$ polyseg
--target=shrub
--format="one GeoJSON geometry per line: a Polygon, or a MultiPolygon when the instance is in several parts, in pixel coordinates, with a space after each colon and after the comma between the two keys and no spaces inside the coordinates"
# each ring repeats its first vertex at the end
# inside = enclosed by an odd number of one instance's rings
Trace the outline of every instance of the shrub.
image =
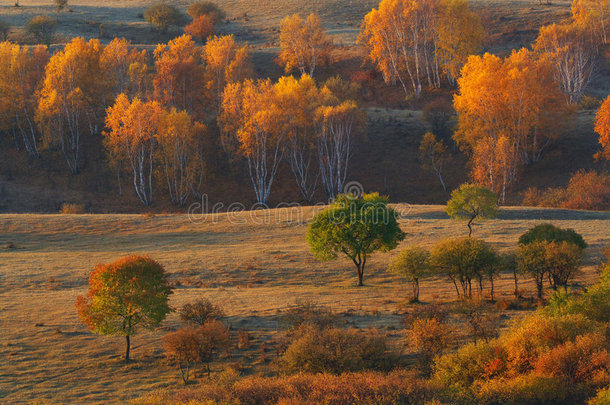
{"type": "Polygon", "coordinates": [[[427,319],[423,318],[414,321],[407,333],[407,342],[409,347],[419,353],[421,357],[421,362],[424,370],[429,371],[433,359],[443,353],[449,346],[451,336],[453,331],[449,326],[435,318],[427,319]]]}
{"type": "Polygon", "coordinates": [[[563,202],[562,207],[572,209],[595,210],[606,210],[610,209],[610,175],[597,172],[593,170],[589,171],[582,170],[572,176],[567,187],[566,192],[567,199],[563,202]]]}
{"type": "Polygon", "coordinates": [[[305,326],[292,342],[281,359],[282,369],[288,373],[309,372],[313,373],[326,372],[336,374],[352,371],[371,370],[383,370],[391,367],[392,357],[384,337],[374,332],[364,332],[352,329],[348,330],[335,328],[321,329],[309,326],[305,326]]]}
{"type": "Polygon", "coordinates": [[[603,389],[599,390],[594,398],[590,399],[588,403],[588,405],[609,405],[610,403],[610,386],[603,389]]]}
{"type": "Polygon", "coordinates": [[[190,24],[186,26],[184,32],[194,38],[204,41],[208,37],[213,34],[214,30],[214,25],[211,17],[207,15],[202,15],[195,18],[190,24]]]}
{"type": "Polygon", "coordinates": [[[487,342],[498,335],[500,323],[500,317],[498,313],[489,313],[481,303],[471,302],[462,302],[458,308],[458,312],[463,316],[473,338],[474,343],[476,344],[478,339],[487,342]]]}
{"type": "Polygon", "coordinates": [[[205,15],[205,16],[209,17],[213,25],[216,25],[220,23],[224,20],[226,16],[223,10],[220,9],[217,4],[211,1],[195,1],[188,6],[187,10],[187,14],[195,20],[197,18],[205,15]]]}
{"type": "Polygon", "coordinates": [[[565,229],[559,228],[550,223],[546,223],[535,226],[519,237],[519,244],[523,245],[532,243],[536,241],[559,242],[569,242],[576,245],[582,249],[586,248],[587,245],[582,236],[572,229],[565,229]]]}
{"type": "Polygon", "coordinates": [[[33,35],[38,42],[46,44],[48,46],[50,46],[53,40],[57,26],[57,20],[53,19],[47,15],[40,15],[32,18],[27,21],[25,25],[25,29],[29,34],[33,35]]]}
{"type": "Polygon", "coordinates": [[[68,2],[68,0],[53,0],[56,6],[58,11],[62,11],[67,6],[68,2]]]}
{"type": "Polygon", "coordinates": [[[157,4],[150,6],[145,12],[144,16],[146,21],[150,23],[163,33],[166,33],[171,26],[176,26],[182,24],[184,21],[184,17],[177,8],[171,5],[163,3],[157,3],[157,4]]]}
{"type": "Polygon", "coordinates": [[[199,325],[203,325],[210,320],[217,320],[223,318],[225,315],[221,308],[213,304],[208,299],[199,299],[192,303],[183,304],[179,312],[180,317],[183,321],[199,325]]]}
{"type": "Polygon", "coordinates": [[[10,25],[6,22],[2,20],[0,20],[0,41],[7,41],[8,39],[8,35],[10,31],[10,25]]]}
{"type": "Polygon", "coordinates": [[[523,206],[542,207],[560,207],[566,199],[566,190],[562,188],[549,188],[545,190],[541,190],[536,188],[528,188],[524,193],[522,203],[523,206]]]}
{"type": "Polygon", "coordinates": [[[200,360],[199,341],[199,337],[196,329],[192,328],[184,328],[177,331],[167,334],[164,339],[164,345],[166,356],[177,363],[184,383],[187,384],[189,380],[191,367],[200,360]]]}
{"type": "Polygon", "coordinates": [[[72,203],[63,203],[61,207],[59,213],[62,214],[83,214],[85,213],[85,209],[84,205],[80,204],[72,203]]]}
{"type": "Polygon", "coordinates": [[[602,103],[602,100],[599,99],[593,96],[583,96],[579,102],[578,105],[578,109],[581,110],[591,110],[593,111],[598,110],[602,103]]]}
{"type": "Polygon", "coordinates": [[[578,401],[573,400],[580,397],[574,390],[569,388],[562,380],[558,378],[534,374],[518,375],[512,378],[499,378],[480,382],[480,386],[475,388],[475,402],[480,404],[525,405],[541,405],[570,404],[582,402],[578,401]]]}
{"type": "Polygon", "coordinates": [[[337,317],[330,308],[318,305],[316,303],[309,301],[297,301],[295,305],[290,308],[282,318],[282,322],[290,329],[295,330],[304,325],[313,326],[320,329],[330,328],[336,326],[337,321],[337,317]]]}
{"type": "Polygon", "coordinates": [[[197,332],[199,336],[199,344],[200,358],[207,370],[208,376],[210,375],[210,364],[214,357],[222,351],[226,351],[230,345],[230,333],[227,327],[222,322],[215,320],[210,320],[198,328],[197,332]]]}

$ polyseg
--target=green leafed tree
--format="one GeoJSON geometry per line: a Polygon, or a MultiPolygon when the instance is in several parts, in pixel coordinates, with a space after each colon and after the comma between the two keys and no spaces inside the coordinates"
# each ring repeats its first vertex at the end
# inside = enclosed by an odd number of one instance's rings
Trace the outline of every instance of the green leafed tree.
{"type": "Polygon", "coordinates": [[[447,214],[452,218],[457,219],[464,219],[468,221],[467,225],[469,229],[469,236],[472,236],[472,227],[473,223],[477,218],[486,219],[497,217],[499,211],[497,203],[498,199],[497,195],[489,189],[472,184],[464,184],[452,192],[451,197],[447,204],[446,209],[447,214]]]}
{"type": "Polygon", "coordinates": [[[426,249],[415,246],[403,249],[390,263],[388,270],[393,273],[398,275],[408,280],[412,283],[413,302],[419,302],[420,281],[421,279],[430,275],[431,271],[429,260],[429,253],[426,249]]]}
{"type": "Polygon", "coordinates": [[[130,337],[136,333],[140,328],[153,329],[159,325],[170,311],[168,302],[172,289],[169,284],[168,275],[161,264],[147,257],[137,256],[129,256],[108,264],[98,264],[91,273],[89,280],[89,289],[86,295],[78,297],[76,304],[80,319],[94,332],[100,334],[125,336],[126,342],[125,361],[129,361],[130,351],[130,337]]]}
{"type": "Polygon", "coordinates": [[[568,242],[576,245],[581,249],[585,249],[587,245],[582,236],[572,229],[563,229],[555,226],[549,223],[546,223],[535,226],[522,235],[519,239],[519,244],[528,244],[536,241],[559,242],[568,242]]]}
{"type": "Polygon", "coordinates": [[[144,16],[145,20],[153,25],[162,33],[167,33],[168,29],[173,26],[177,26],[184,23],[185,19],[181,12],[175,7],[171,5],[163,3],[157,3],[157,4],[150,6],[145,12],[144,16]]]}
{"type": "Polygon", "coordinates": [[[394,249],[405,236],[397,221],[398,213],[392,208],[388,206],[388,198],[381,196],[376,192],[359,197],[351,195],[339,195],[329,207],[315,216],[309,226],[307,233],[307,240],[312,252],[319,260],[334,260],[340,255],[344,255],[352,260],[357,269],[358,277],[358,286],[363,286],[363,277],[367,259],[374,251],[388,251],[394,249]]]}

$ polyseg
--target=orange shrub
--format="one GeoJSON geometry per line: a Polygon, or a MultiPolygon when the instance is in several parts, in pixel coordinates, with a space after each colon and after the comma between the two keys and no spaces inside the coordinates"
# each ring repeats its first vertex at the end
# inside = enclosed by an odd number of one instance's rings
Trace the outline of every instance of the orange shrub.
{"type": "Polygon", "coordinates": [[[214,30],[214,23],[213,19],[209,15],[203,14],[193,19],[193,21],[185,27],[184,32],[194,38],[204,41],[208,37],[213,34],[214,30]]]}
{"type": "Polygon", "coordinates": [[[610,209],[610,175],[601,173],[592,170],[590,171],[580,171],[574,175],[570,180],[566,191],[567,199],[561,206],[565,208],[595,210],[606,210],[610,209]]]}

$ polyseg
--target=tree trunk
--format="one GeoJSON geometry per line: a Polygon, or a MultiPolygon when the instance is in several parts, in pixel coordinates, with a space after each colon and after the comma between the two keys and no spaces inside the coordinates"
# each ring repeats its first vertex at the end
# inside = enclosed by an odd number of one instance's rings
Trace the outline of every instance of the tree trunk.
{"type": "Polygon", "coordinates": [[[474,221],[475,217],[471,217],[468,222],[467,225],[469,229],[469,235],[467,236],[471,237],[473,229],[472,231],[472,222],[474,221]]]}
{"type": "Polygon", "coordinates": [[[514,270],[513,268],[514,283],[515,287],[514,292],[515,297],[518,298],[519,296],[518,283],[518,279],[516,267],[514,270]]]}
{"type": "Polygon", "coordinates": [[[125,358],[125,362],[129,362],[130,360],[130,336],[128,335],[126,335],[126,345],[125,358]]]}
{"type": "Polygon", "coordinates": [[[357,265],[358,277],[358,285],[359,287],[363,286],[363,266],[364,265],[361,264],[357,265]]]}

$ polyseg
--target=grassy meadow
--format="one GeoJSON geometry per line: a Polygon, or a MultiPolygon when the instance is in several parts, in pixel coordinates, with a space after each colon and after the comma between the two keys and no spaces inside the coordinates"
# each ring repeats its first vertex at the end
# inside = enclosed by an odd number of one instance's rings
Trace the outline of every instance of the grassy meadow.
{"type": "MultiPolygon", "coordinates": [[[[132,339],[134,362],[126,365],[120,359],[124,343],[121,338],[93,335],[79,321],[74,304],[76,297],[86,291],[88,272],[98,263],[111,261],[131,253],[148,254],[166,267],[176,288],[171,298],[173,308],[203,296],[224,307],[234,337],[239,330],[247,330],[250,336],[248,345],[213,366],[217,370],[225,363],[234,364],[245,373],[270,373],[273,369],[273,343],[281,328],[281,313],[300,299],[330,306],[348,325],[383,330],[398,349],[405,345],[401,322],[410,289],[404,282],[385,272],[389,258],[398,252],[374,254],[365,274],[365,287],[357,288],[355,268],[345,259],[324,263],[316,261],[309,252],[304,236],[313,208],[306,208],[302,211],[278,210],[207,215],[190,218],[186,215],[66,215],[0,214],[0,403],[14,403],[34,401],[119,403],[159,388],[181,387],[177,369],[163,358],[162,335],[180,324],[177,314],[172,313],[157,331],[140,333],[132,339]]],[[[505,208],[498,219],[478,223],[474,234],[502,249],[514,248],[519,236],[530,227],[545,221],[578,230],[589,244],[584,270],[573,284],[577,290],[595,281],[602,248],[610,242],[610,213],[524,208],[505,208]]],[[[401,227],[408,234],[401,246],[416,244],[430,246],[440,239],[467,234],[465,223],[448,219],[441,206],[419,206],[399,205],[401,227]]],[[[455,301],[454,287],[447,279],[435,278],[422,282],[421,298],[424,303],[455,301]]],[[[505,274],[497,281],[498,300],[511,299],[513,284],[511,275],[505,274]]],[[[534,295],[534,285],[528,280],[521,280],[521,288],[534,295]]],[[[507,310],[503,314],[504,323],[524,312],[507,310]]],[[[466,337],[456,335],[456,343],[466,337]]]]}

